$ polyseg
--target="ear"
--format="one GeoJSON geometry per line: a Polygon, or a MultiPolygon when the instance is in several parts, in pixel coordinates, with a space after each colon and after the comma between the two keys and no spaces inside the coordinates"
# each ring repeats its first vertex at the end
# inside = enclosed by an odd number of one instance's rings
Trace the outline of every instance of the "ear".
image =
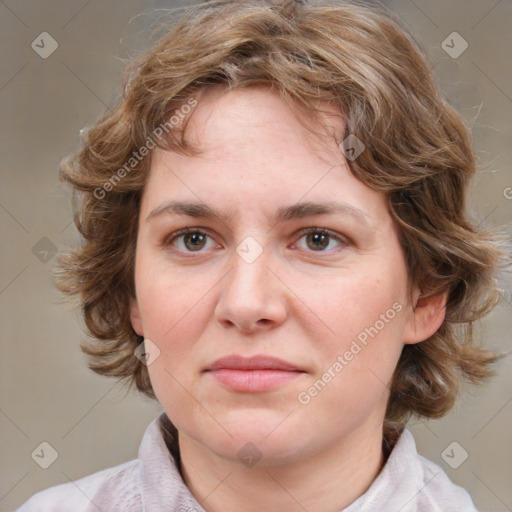
{"type": "Polygon", "coordinates": [[[413,344],[418,343],[427,339],[435,333],[441,326],[445,318],[446,305],[448,292],[436,295],[426,298],[421,298],[419,290],[416,290],[413,295],[413,307],[406,325],[404,332],[404,344],[413,344]]]}
{"type": "Polygon", "coordinates": [[[132,326],[134,330],[139,336],[143,336],[143,329],[141,317],[139,307],[136,298],[131,297],[130,302],[130,317],[132,326]]]}

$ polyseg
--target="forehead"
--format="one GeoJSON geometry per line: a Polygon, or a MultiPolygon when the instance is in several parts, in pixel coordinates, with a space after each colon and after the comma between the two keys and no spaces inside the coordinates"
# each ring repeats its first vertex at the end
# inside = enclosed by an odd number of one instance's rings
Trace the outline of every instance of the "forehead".
{"type": "Polygon", "coordinates": [[[244,148],[244,139],[247,145],[257,137],[262,143],[267,139],[268,147],[274,149],[276,134],[282,142],[293,142],[298,146],[310,151],[316,151],[320,157],[326,153],[326,146],[332,143],[335,133],[339,139],[344,133],[345,125],[341,112],[333,105],[318,102],[311,107],[321,111],[320,117],[315,120],[312,111],[296,103],[292,106],[281,97],[279,93],[265,85],[247,87],[228,90],[223,86],[215,86],[204,91],[198,101],[198,106],[191,117],[187,130],[187,138],[200,145],[204,151],[214,151],[221,148],[224,152],[230,147],[230,142],[244,148]]]}
{"type": "Polygon", "coordinates": [[[319,103],[321,125],[311,119],[310,127],[316,126],[319,130],[313,131],[302,123],[298,116],[308,114],[301,109],[294,109],[275,92],[263,87],[229,90],[218,88],[212,89],[200,96],[186,129],[186,138],[200,150],[200,154],[192,157],[158,149],[153,152],[149,179],[146,186],[146,215],[161,203],[174,199],[220,205],[231,204],[233,211],[244,209],[266,210],[269,216],[274,216],[278,209],[296,202],[336,202],[340,200],[376,218],[383,214],[383,197],[356,179],[350,172],[346,161],[336,141],[343,137],[344,123],[339,111],[329,105],[319,103]]]}

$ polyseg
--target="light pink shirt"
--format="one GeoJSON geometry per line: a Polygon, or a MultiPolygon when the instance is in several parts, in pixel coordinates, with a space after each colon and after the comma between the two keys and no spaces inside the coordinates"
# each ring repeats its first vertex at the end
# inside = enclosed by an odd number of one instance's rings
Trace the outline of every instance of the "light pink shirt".
{"type": "MultiPolygon", "coordinates": [[[[46,489],[34,495],[19,508],[16,512],[142,512],[205,512],[191,493],[180,475],[177,465],[166,444],[160,425],[160,420],[165,412],[148,426],[139,449],[139,458],[98,472],[75,481],[62,484],[46,489]]],[[[400,436],[381,472],[364,495],[340,512],[478,512],[469,495],[464,489],[452,483],[441,468],[418,454],[412,434],[406,428],[400,436]]]]}

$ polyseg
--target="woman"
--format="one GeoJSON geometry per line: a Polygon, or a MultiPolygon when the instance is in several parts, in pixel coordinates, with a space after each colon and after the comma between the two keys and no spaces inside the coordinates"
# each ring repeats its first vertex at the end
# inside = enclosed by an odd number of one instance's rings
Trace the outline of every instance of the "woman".
{"type": "Polygon", "coordinates": [[[159,43],[128,66],[121,102],[84,134],[82,147],[62,163],[61,176],[74,190],[75,221],[85,243],[60,261],[59,286],[68,295],[79,295],[86,324],[96,342],[82,346],[96,372],[129,380],[138,390],[158,400],[165,411],[146,429],[137,460],[37,493],[18,510],[212,511],[476,511],[468,492],[452,483],[440,467],[418,455],[412,435],[404,426],[409,417],[439,418],[452,408],[462,377],[476,383],[488,376],[497,357],[473,345],[468,327],[497,303],[495,273],[503,259],[498,241],[466,218],[465,195],[476,165],[469,134],[460,116],[446,103],[420,49],[399,22],[381,10],[348,3],[306,5],[296,2],[220,1],[189,9],[159,43]]]}

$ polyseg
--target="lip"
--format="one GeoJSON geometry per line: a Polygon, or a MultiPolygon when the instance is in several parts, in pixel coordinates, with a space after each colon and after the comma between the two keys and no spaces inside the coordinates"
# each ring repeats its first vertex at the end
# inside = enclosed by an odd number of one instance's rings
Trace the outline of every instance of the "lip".
{"type": "Polygon", "coordinates": [[[247,358],[236,355],[232,355],[217,360],[207,367],[205,371],[211,374],[221,385],[233,391],[242,392],[262,392],[277,388],[296,378],[305,372],[293,364],[283,360],[269,356],[260,355],[247,358]]]}
{"type": "Polygon", "coordinates": [[[231,355],[218,359],[206,368],[206,370],[218,370],[222,369],[237,370],[270,370],[293,371],[302,371],[300,368],[284,360],[270,356],[262,355],[257,355],[250,357],[245,357],[237,355],[231,355]]]}

